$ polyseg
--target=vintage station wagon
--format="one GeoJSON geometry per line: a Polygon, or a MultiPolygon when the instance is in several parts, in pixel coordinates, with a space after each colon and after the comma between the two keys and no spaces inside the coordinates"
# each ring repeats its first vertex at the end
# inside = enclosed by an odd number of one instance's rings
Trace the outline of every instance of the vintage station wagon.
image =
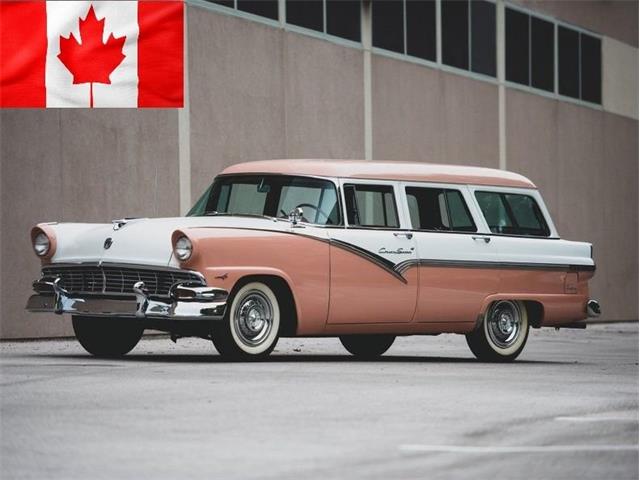
{"type": "Polygon", "coordinates": [[[263,358],[273,350],[280,336],[338,336],[349,353],[368,358],[383,354],[399,335],[465,334],[470,350],[481,360],[504,361],[514,360],[524,348],[530,327],[583,327],[585,317],[599,315],[600,305],[589,297],[588,283],[595,271],[591,244],[561,240],[535,184],[519,174],[493,169],[420,163],[319,160],[273,160],[237,164],[222,171],[185,218],[123,219],[104,224],[42,223],[30,232],[34,250],[42,262],[42,274],[26,307],[31,312],[71,313],[75,334],[86,351],[99,356],[125,355],[137,344],[145,328],[169,332],[173,339],[192,335],[211,339],[221,355],[233,358],[263,358]]]}

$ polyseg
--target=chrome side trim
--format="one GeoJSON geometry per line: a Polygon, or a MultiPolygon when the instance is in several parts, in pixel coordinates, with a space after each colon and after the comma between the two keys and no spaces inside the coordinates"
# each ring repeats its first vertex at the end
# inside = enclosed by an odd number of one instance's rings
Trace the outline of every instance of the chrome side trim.
{"type": "Polygon", "coordinates": [[[595,265],[579,265],[538,263],[526,262],[507,262],[473,261],[445,260],[435,259],[420,259],[418,260],[408,260],[398,263],[395,267],[396,271],[403,273],[412,267],[416,266],[462,268],[510,269],[541,270],[558,270],[575,272],[578,271],[595,271],[595,265]]]}

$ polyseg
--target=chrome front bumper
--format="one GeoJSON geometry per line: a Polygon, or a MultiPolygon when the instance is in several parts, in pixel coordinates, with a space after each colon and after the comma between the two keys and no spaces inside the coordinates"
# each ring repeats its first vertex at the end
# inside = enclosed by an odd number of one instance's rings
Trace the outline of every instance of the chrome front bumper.
{"type": "Polygon", "coordinates": [[[223,318],[226,308],[228,292],[222,289],[204,286],[189,282],[178,283],[172,286],[168,297],[156,297],[149,295],[143,282],[136,282],[130,295],[119,295],[73,294],[62,288],[58,277],[44,277],[32,283],[35,293],[29,299],[25,308],[31,312],[42,312],[96,316],[133,317],[155,319],[182,320],[219,320],[223,318]]]}

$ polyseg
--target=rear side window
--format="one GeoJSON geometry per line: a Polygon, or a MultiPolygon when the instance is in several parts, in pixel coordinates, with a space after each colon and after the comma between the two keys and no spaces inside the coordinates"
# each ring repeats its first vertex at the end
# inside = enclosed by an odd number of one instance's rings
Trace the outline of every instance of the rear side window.
{"type": "Polygon", "coordinates": [[[487,192],[477,191],[475,195],[481,209],[490,229],[493,233],[517,235],[548,237],[550,233],[549,228],[539,207],[534,198],[528,195],[494,192],[487,192]]]}
{"type": "Polygon", "coordinates": [[[473,232],[477,231],[476,227],[471,216],[460,191],[452,189],[426,188],[415,187],[407,187],[406,192],[411,220],[412,228],[420,230],[473,232]]]}
{"type": "Polygon", "coordinates": [[[349,184],[344,187],[347,216],[349,224],[354,226],[388,228],[399,228],[399,224],[396,205],[392,186],[378,185],[361,185],[349,184]]]}

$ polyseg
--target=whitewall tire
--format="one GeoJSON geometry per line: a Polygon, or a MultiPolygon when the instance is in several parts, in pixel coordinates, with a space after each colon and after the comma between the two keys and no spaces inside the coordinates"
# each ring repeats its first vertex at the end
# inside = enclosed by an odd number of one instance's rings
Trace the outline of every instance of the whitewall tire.
{"type": "Polygon", "coordinates": [[[231,302],[227,307],[227,311],[222,325],[213,331],[213,342],[219,353],[223,356],[232,358],[253,359],[262,358],[269,355],[276,345],[278,340],[281,321],[281,314],[280,305],[274,292],[269,286],[261,282],[252,282],[244,285],[234,294],[231,302]]]}
{"type": "Polygon", "coordinates": [[[528,338],[529,328],[528,317],[526,307],[522,301],[510,300],[500,300],[493,303],[488,309],[483,318],[482,323],[477,329],[466,335],[467,342],[471,350],[478,359],[485,361],[506,362],[515,360],[522,351],[528,338]]]}

